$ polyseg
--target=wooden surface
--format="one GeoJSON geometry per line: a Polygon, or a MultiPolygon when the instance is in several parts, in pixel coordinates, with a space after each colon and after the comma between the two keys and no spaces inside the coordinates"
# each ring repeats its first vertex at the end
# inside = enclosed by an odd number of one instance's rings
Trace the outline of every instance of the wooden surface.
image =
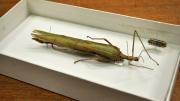
{"type": "MultiPolygon", "coordinates": [[[[53,1],[70,4],[84,7],[102,10],[116,13],[120,13],[126,15],[149,19],[165,22],[176,24],[180,24],[180,0],[50,0],[53,1]]],[[[1,75],[0,76],[0,101],[76,101],[72,99],[62,95],[56,94],[40,88],[22,82],[17,80],[12,79],[8,77],[1,75]]],[[[16,4],[18,0],[0,0],[0,16],[2,15],[15,4],[16,4]]],[[[177,78],[172,96],[171,101],[179,101],[180,99],[180,71],[177,72],[179,72],[177,78]]]]}

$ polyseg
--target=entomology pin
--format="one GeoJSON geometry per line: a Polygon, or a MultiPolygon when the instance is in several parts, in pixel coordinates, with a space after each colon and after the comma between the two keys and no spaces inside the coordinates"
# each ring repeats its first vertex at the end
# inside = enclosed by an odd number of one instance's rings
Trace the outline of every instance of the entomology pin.
{"type": "Polygon", "coordinates": [[[165,41],[153,38],[150,38],[148,41],[149,44],[157,47],[162,47],[163,48],[167,47],[167,43],[165,41]]]}

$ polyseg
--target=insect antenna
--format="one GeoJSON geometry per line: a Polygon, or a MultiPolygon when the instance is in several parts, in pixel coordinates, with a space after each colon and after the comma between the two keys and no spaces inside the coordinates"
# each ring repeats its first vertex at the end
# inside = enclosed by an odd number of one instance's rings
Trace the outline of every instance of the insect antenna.
{"type": "MultiPolygon", "coordinates": [[[[143,61],[144,64],[144,59],[141,55],[141,54],[143,51],[143,49],[138,57],[139,59],[140,57],[143,61]]],[[[129,57],[128,48],[128,41],[126,41],[127,47],[127,54],[129,57]]],[[[134,48],[133,51],[132,54],[133,52],[132,57],[134,54],[134,48]]],[[[134,45],[132,46],[134,47],[134,45]]]]}
{"type": "MultiPolygon", "coordinates": [[[[160,64],[152,58],[145,47],[145,46],[142,41],[137,31],[135,29],[133,37],[133,43],[132,54],[133,57],[134,53],[134,44],[135,40],[135,36],[136,34],[141,43],[145,51],[151,60],[153,61],[158,65],[160,64]]],[[[141,55],[143,51],[142,50],[139,56],[141,55]]]]}
{"type": "Polygon", "coordinates": [[[138,57],[140,57],[144,50],[141,50],[141,51],[138,57]]]}
{"type": "MultiPolygon", "coordinates": [[[[142,59],[144,63],[144,59],[141,55],[142,54],[144,50],[141,50],[140,54],[139,53],[138,58],[142,58],[142,59]]],[[[146,48],[146,50],[147,50],[147,49],[146,48]]]]}

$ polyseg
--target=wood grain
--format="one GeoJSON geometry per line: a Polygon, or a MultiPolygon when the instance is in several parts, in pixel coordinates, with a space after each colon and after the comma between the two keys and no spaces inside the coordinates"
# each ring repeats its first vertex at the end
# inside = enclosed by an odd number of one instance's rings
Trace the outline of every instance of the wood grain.
{"type": "MultiPolygon", "coordinates": [[[[142,18],[155,20],[163,22],[171,23],[176,24],[180,24],[180,12],[179,14],[180,8],[180,0],[50,0],[52,1],[69,4],[79,6],[106,11],[111,12],[118,13],[126,15],[138,17],[142,18]]],[[[0,76],[0,100],[3,101],[76,101],[72,99],[59,94],[56,94],[52,92],[34,86],[5,76],[1,75],[0,76]]],[[[20,0],[0,0],[0,16],[4,14],[7,11],[15,4],[20,0]]],[[[172,96],[171,101],[179,101],[180,97],[180,70],[177,77],[177,78],[172,96]]]]}

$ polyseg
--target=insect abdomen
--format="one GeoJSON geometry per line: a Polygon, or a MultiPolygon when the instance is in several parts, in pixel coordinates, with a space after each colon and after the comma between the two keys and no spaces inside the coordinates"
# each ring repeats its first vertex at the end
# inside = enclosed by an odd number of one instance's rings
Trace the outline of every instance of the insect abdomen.
{"type": "Polygon", "coordinates": [[[67,47],[73,49],[82,51],[92,53],[106,57],[112,60],[118,60],[115,58],[119,58],[118,57],[120,53],[120,52],[116,47],[106,44],[98,43],[86,40],[83,40],[75,38],[72,39],[71,37],[65,37],[67,38],[63,38],[62,40],[59,38],[60,39],[55,42],[54,42],[58,47],[58,45],[61,46],[67,47]]]}

